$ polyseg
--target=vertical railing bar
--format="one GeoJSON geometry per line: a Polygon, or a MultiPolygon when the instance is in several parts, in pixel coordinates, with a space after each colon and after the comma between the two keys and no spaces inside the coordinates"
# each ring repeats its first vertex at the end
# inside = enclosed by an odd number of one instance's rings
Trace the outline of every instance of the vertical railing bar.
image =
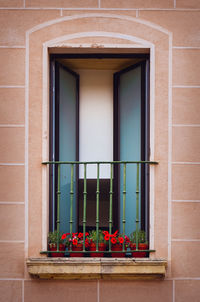
{"type": "MultiPolygon", "coordinates": [[[[71,164],[71,176],[70,191],[70,237],[72,238],[73,222],[73,205],[74,191],[73,187],[74,179],[74,164],[71,164]]],[[[71,244],[70,247],[71,249],[71,244]]]]}
{"type": "Polygon", "coordinates": [[[84,189],[83,194],[84,198],[83,209],[83,250],[85,253],[85,241],[86,225],[86,210],[87,194],[87,171],[86,173],[87,169],[87,165],[88,164],[84,163],[84,189]]]}
{"type": "MultiPolygon", "coordinates": [[[[109,234],[113,233],[112,232],[112,210],[113,204],[112,206],[113,200],[113,165],[111,162],[110,167],[111,171],[110,172],[110,193],[109,191],[110,196],[110,200],[109,215],[109,234]]],[[[111,245],[110,236],[109,239],[109,253],[111,250],[111,245]]]]}
{"type": "Polygon", "coordinates": [[[57,219],[56,223],[57,235],[57,251],[59,251],[59,240],[60,224],[60,193],[61,195],[60,188],[60,166],[58,163],[58,175],[57,180],[58,178],[57,183],[57,219]]]}
{"type": "Polygon", "coordinates": [[[52,214],[53,218],[52,221],[52,230],[54,233],[55,229],[55,186],[56,188],[55,181],[55,166],[53,163],[52,167],[49,168],[52,169],[52,209],[53,213],[52,214]]]}
{"type": "Polygon", "coordinates": [[[139,163],[137,163],[137,169],[136,184],[136,250],[138,249],[138,245],[139,237],[138,239],[139,229],[139,163]]]}
{"type": "MultiPolygon", "coordinates": [[[[55,143],[55,139],[56,117],[56,106],[55,97],[56,99],[55,93],[56,95],[55,89],[55,85],[56,79],[55,81],[56,73],[55,66],[55,62],[53,59],[52,66],[52,93],[51,102],[52,110],[51,114],[52,124],[52,130],[51,128],[52,134],[52,141],[51,146],[52,150],[51,151],[52,155],[51,157],[52,161],[55,161],[55,148],[56,144],[55,143]]],[[[55,182],[56,168],[56,167],[53,163],[52,168],[52,212],[53,210],[52,217],[53,215],[52,223],[52,227],[53,233],[55,230],[55,204],[56,206],[55,197],[55,190],[56,186],[55,182]]]]}
{"type": "MultiPolygon", "coordinates": [[[[123,239],[125,239],[125,228],[126,220],[125,216],[126,202],[126,163],[124,163],[123,168],[123,222],[122,220],[123,226],[123,239]]],[[[123,249],[124,251],[125,240],[123,242],[123,249]]]]}
{"type": "Polygon", "coordinates": [[[97,238],[96,247],[96,251],[98,251],[99,235],[99,196],[100,192],[99,185],[99,175],[100,165],[101,164],[97,163],[97,184],[96,199],[96,234],[97,238]]]}

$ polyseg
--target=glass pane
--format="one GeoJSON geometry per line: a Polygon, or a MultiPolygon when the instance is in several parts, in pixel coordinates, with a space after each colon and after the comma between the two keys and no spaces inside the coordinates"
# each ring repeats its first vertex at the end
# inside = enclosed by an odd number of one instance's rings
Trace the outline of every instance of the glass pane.
{"type": "MultiPolygon", "coordinates": [[[[119,90],[119,119],[120,123],[119,127],[120,135],[119,133],[120,141],[120,160],[135,161],[141,160],[141,65],[136,68],[131,70],[124,73],[120,75],[119,90]]],[[[135,228],[136,210],[136,165],[130,164],[132,165],[127,165],[126,186],[126,234],[130,234],[135,228]]],[[[122,231],[123,204],[122,203],[123,197],[122,193],[123,189],[123,167],[121,167],[120,172],[120,230],[122,231]]]]}
{"type": "MultiPolygon", "coordinates": [[[[77,132],[76,126],[77,90],[76,77],[72,74],[64,69],[60,67],[59,70],[59,161],[76,161],[76,134],[77,132]]],[[[61,187],[60,208],[60,230],[64,232],[69,232],[70,208],[70,192],[71,170],[71,165],[61,165],[61,174],[60,183],[61,187]]],[[[76,221],[76,182],[75,184],[76,176],[76,172],[74,169],[74,188],[73,211],[73,230],[75,233],[76,221]]]]}

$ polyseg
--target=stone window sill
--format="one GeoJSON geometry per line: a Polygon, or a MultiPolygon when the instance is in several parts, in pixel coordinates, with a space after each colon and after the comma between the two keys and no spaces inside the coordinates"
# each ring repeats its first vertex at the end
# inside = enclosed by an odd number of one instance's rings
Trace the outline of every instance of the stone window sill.
{"type": "Polygon", "coordinates": [[[28,258],[27,263],[28,271],[32,277],[42,279],[138,279],[162,279],[165,277],[167,265],[167,261],[164,259],[136,258],[28,258]]]}

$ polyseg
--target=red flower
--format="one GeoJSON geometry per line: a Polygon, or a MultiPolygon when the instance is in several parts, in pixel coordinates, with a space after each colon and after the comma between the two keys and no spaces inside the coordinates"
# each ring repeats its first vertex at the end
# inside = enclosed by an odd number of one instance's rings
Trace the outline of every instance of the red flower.
{"type": "Polygon", "coordinates": [[[85,236],[88,236],[90,234],[87,232],[86,231],[85,236]]]}
{"type": "Polygon", "coordinates": [[[78,243],[77,239],[73,239],[72,243],[74,244],[72,245],[77,245],[78,243]]]}
{"type": "Polygon", "coordinates": [[[111,237],[111,242],[112,244],[116,244],[117,242],[117,240],[113,237],[112,239],[111,237]]]}
{"type": "Polygon", "coordinates": [[[110,237],[110,235],[109,234],[105,234],[104,239],[104,240],[108,241],[110,237]]]}
{"type": "Polygon", "coordinates": [[[128,244],[130,241],[129,236],[128,238],[125,234],[125,240],[128,244]]]}
{"type": "Polygon", "coordinates": [[[78,235],[78,238],[82,238],[83,237],[83,233],[80,232],[78,235]]]}
{"type": "Polygon", "coordinates": [[[116,237],[118,233],[118,230],[114,232],[116,233],[113,234],[113,237],[116,237]]]}
{"type": "Polygon", "coordinates": [[[109,235],[109,232],[107,231],[103,231],[101,232],[105,235],[109,235]]]}
{"type": "Polygon", "coordinates": [[[66,238],[67,234],[63,234],[61,238],[63,240],[66,238]]]}
{"type": "Polygon", "coordinates": [[[89,245],[89,241],[86,237],[85,242],[85,246],[88,247],[89,245]]]}
{"type": "Polygon", "coordinates": [[[118,239],[120,244],[121,242],[121,245],[124,241],[123,237],[119,237],[118,239]]]}

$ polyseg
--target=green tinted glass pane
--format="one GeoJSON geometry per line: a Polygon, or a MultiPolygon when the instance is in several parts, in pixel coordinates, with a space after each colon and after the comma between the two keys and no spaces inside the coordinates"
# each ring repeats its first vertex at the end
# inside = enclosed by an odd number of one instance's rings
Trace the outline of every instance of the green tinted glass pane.
{"type": "MultiPolygon", "coordinates": [[[[141,66],[138,67],[121,74],[120,76],[119,91],[119,109],[120,127],[119,125],[120,133],[120,161],[124,160],[137,161],[141,160],[141,66]]],[[[126,188],[126,234],[130,234],[135,228],[136,210],[136,165],[127,165],[126,188]]],[[[122,232],[122,222],[123,204],[122,202],[123,198],[122,194],[123,188],[123,166],[120,169],[120,229],[122,232]]]]}
{"type": "MultiPolygon", "coordinates": [[[[76,119],[77,97],[77,90],[76,77],[72,74],[64,69],[60,67],[59,70],[59,161],[76,161],[76,119]]],[[[61,190],[60,205],[60,230],[64,232],[69,232],[70,208],[70,192],[71,170],[71,165],[61,165],[61,171],[60,186],[61,190]]],[[[73,212],[73,231],[75,231],[76,221],[76,186],[75,184],[76,174],[74,170],[74,189],[73,212]]]]}

